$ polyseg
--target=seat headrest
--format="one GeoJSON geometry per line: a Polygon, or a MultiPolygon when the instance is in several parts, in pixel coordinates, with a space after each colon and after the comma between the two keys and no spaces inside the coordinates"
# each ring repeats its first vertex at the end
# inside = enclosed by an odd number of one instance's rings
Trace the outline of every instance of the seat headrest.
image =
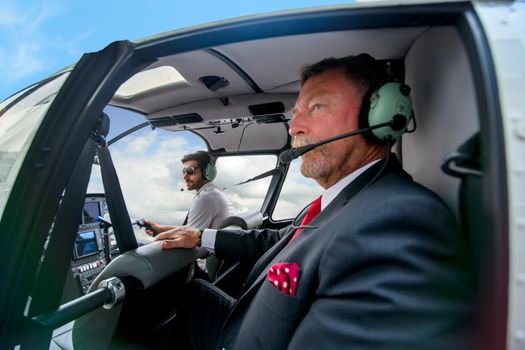
{"type": "Polygon", "coordinates": [[[262,223],[263,215],[258,211],[254,211],[248,212],[241,213],[237,215],[228,217],[221,223],[220,227],[225,228],[229,226],[238,226],[242,229],[250,229],[258,227],[262,223]]]}
{"type": "Polygon", "coordinates": [[[482,176],[482,171],[480,155],[480,138],[479,131],[473,135],[461,145],[458,148],[458,150],[447,155],[442,165],[442,170],[447,174],[451,176],[462,178],[467,175],[482,176]]]}

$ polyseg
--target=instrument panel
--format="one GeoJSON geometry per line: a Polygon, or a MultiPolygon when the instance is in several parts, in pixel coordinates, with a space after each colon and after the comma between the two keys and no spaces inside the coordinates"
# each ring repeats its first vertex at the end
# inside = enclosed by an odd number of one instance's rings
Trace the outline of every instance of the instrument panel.
{"type": "Polygon", "coordinates": [[[99,216],[102,217],[107,213],[107,207],[104,195],[88,195],[85,200],[84,206],[82,212],[82,222],[77,232],[73,249],[73,258],[71,264],[71,270],[78,287],[82,293],[86,293],[91,283],[106,266],[109,262],[111,258],[111,245],[110,234],[107,228],[103,229],[97,219],[99,216]]]}

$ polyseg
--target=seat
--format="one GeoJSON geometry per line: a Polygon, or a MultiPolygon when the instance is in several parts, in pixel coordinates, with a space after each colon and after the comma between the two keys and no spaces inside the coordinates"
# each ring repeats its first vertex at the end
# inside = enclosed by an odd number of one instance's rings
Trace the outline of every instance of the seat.
{"type": "Polygon", "coordinates": [[[442,170],[449,175],[460,179],[459,194],[459,217],[462,228],[473,254],[477,275],[481,278],[481,274],[486,268],[486,257],[488,237],[487,227],[484,223],[484,219],[482,204],[482,178],[483,174],[482,170],[479,132],[477,132],[462,144],[458,148],[456,152],[452,152],[446,157],[442,166],[442,170]]]}
{"type": "Polygon", "coordinates": [[[502,296],[498,294],[494,249],[495,240],[499,239],[498,232],[492,231],[490,222],[492,213],[489,190],[482,185],[486,179],[483,164],[483,151],[479,133],[476,133],[461,145],[456,152],[449,155],[443,165],[443,170],[448,174],[461,179],[459,190],[459,211],[462,228],[471,247],[479,293],[478,294],[478,303],[476,309],[474,347],[485,347],[489,344],[494,344],[498,330],[494,326],[495,311],[501,310],[502,296]]]}
{"type": "MultiPolygon", "coordinates": [[[[223,229],[240,230],[253,229],[257,228],[262,224],[263,218],[262,214],[258,211],[248,211],[227,218],[219,225],[223,229]]],[[[235,262],[226,262],[217,258],[214,254],[213,254],[206,258],[206,267],[210,278],[212,282],[217,280],[218,276],[228,270],[235,265],[235,262]]]]}
{"type": "Polygon", "coordinates": [[[230,228],[230,226],[237,226],[243,229],[252,229],[256,228],[262,224],[263,218],[262,214],[258,211],[249,211],[233,216],[226,218],[221,224],[221,228],[230,228]]]}
{"type": "MultiPolygon", "coordinates": [[[[242,263],[238,261],[226,261],[218,259],[213,254],[206,259],[206,264],[211,281],[219,288],[231,296],[236,296],[241,287],[241,282],[245,280],[252,266],[246,263],[242,263]]],[[[255,229],[261,226],[263,219],[262,214],[258,211],[249,211],[234,216],[230,216],[221,223],[221,228],[225,229],[238,230],[255,229]]]]}

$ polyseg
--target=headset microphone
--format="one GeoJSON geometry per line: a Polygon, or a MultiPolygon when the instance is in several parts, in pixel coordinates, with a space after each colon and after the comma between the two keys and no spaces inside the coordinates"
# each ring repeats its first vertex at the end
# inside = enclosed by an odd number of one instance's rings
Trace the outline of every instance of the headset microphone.
{"type": "Polygon", "coordinates": [[[280,153],[279,158],[280,162],[286,164],[315,148],[330,142],[364,133],[381,127],[390,126],[393,130],[401,129],[406,126],[406,118],[403,116],[399,116],[402,118],[396,118],[397,116],[391,121],[382,123],[372,126],[366,128],[360,129],[347,133],[340,135],[312,144],[295,148],[289,149],[280,153]]]}

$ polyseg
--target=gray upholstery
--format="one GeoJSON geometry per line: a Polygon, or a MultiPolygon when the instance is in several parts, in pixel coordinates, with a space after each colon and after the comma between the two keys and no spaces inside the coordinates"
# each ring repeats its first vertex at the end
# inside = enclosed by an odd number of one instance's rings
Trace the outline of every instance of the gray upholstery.
{"type": "Polygon", "coordinates": [[[142,284],[143,288],[147,288],[187,266],[197,259],[206,255],[207,251],[201,248],[193,249],[180,249],[162,250],[160,246],[161,242],[152,242],[152,243],[139,247],[135,250],[129,251],[115,258],[102,272],[93,282],[87,292],[91,292],[97,289],[100,282],[105,279],[112,277],[123,277],[130,276],[139,280],[142,284]]]}
{"type": "Polygon", "coordinates": [[[247,211],[249,212],[244,212],[234,216],[231,216],[224,220],[220,226],[222,228],[226,228],[230,226],[237,226],[243,229],[252,229],[257,227],[262,224],[263,216],[259,211],[247,211]]]}
{"type": "Polygon", "coordinates": [[[417,121],[417,131],[412,134],[405,134],[402,138],[402,147],[403,167],[414,176],[415,180],[436,192],[458,216],[459,210],[457,196],[460,181],[443,173],[440,168],[445,156],[452,152],[470,136],[478,130],[478,112],[475,95],[475,87],[466,50],[456,29],[452,27],[436,27],[428,30],[415,41],[405,58],[406,68],[406,81],[412,88],[413,107],[417,121]]]}
{"type": "MultiPolygon", "coordinates": [[[[231,216],[226,219],[221,223],[220,227],[224,229],[225,228],[233,230],[242,229],[253,229],[257,228],[262,224],[263,218],[262,214],[258,211],[247,211],[237,215],[231,216]]],[[[224,272],[224,261],[219,259],[213,254],[206,259],[206,267],[208,271],[209,278],[214,282],[217,278],[219,271],[224,272]]]]}

